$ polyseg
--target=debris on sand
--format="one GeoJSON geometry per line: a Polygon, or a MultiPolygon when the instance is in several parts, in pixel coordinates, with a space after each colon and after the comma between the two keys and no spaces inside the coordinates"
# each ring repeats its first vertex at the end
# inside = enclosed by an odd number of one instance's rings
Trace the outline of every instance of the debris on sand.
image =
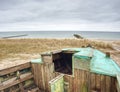
{"type": "Polygon", "coordinates": [[[78,39],[83,39],[83,37],[82,36],[78,34],[74,34],[74,37],[78,39]]]}

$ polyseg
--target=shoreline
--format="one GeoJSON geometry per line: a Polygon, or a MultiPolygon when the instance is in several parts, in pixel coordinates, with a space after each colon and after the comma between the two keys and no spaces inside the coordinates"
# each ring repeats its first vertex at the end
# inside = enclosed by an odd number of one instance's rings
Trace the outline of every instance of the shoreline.
{"type": "Polygon", "coordinates": [[[52,37],[48,38],[44,37],[46,38],[0,38],[0,40],[10,40],[14,39],[12,40],[23,39],[33,39],[34,40],[35,39],[59,39],[57,40],[62,39],[70,39],[83,40],[84,39],[93,40],[106,41],[120,41],[120,39],[105,39],[101,38],[103,39],[93,38],[85,38],[81,39],[73,37],[71,37],[65,38],[67,37],[63,38],[58,38],[60,37],[56,38],[53,37],[53,38],[52,37]]]}

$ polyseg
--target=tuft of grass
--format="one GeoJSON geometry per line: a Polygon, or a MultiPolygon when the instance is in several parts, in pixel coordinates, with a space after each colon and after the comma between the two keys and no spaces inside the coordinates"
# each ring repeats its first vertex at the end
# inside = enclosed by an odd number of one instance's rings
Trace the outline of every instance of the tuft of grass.
{"type": "Polygon", "coordinates": [[[86,45],[91,44],[94,48],[99,49],[111,49],[112,51],[112,44],[103,42],[101,41],[95,41],[87,39],[0,39],[0,59],[10,58],[11,57],[17,54],[17,55],[20,54],[36,54],[52,50],[63,49],[61,48],[75,47],[79,47],[77,48],[84,46],[88,46],[86,45]]]}

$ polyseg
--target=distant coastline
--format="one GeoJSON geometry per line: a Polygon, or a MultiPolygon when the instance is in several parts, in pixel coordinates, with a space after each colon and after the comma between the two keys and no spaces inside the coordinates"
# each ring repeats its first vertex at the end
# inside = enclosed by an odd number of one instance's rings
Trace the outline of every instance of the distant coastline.
{"type": "Polygon", "coordinates": [[[0,38],[16,36],[16,38],[74,38],[73,34],[74,36],[74,34],[78,34],[85,38],[90,39],[99,39],[103,40],[101,39],[108,40],[120,40],[120,32],[109,32],[95,31],[17,31],[13,32],[0,32],[0,38]],[[23,35],[26,34],[28,35],[23,35]]]}

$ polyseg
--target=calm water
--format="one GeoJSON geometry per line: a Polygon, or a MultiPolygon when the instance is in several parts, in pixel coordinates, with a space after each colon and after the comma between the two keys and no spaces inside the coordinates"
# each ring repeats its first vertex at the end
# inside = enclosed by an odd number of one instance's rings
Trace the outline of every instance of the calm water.
{"type": "Polygon", "coordinates": [[[92,31],[18,31],[14,32],[0,32],[0,38],[5,37],[11,36],[24,35],[26,34],[28,36],[16,37],[17,38],[72,38],[73,36],[73,34],[78,34],[85,38],[89,38],[100,39],[115,40],[120,40],[120,32],[100,32],[96,31],[98,32],[92,31]]]}

